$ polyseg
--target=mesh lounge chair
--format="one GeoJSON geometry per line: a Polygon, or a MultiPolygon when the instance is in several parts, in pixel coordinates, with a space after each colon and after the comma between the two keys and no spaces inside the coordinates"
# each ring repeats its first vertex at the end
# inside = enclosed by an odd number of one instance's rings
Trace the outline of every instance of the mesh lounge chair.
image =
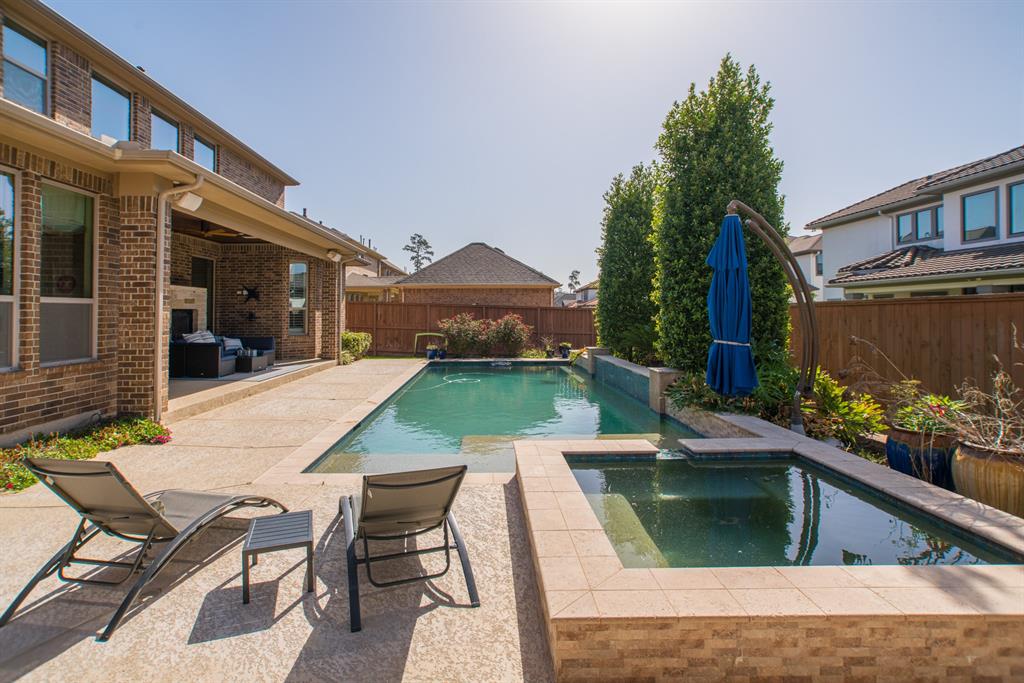
{"type": "Polygon", "coordinates": [[[343,496],[339,503],[346,536],[351,631],[361,631],[361,619],[357,569],[359,564],[365,564],[367,578],[375,587],[385,587],[433,579],[444,575],[450,567],[450,550],[458,551],[472,606],[479,607],[480,603],[466,547],[451,511],[452,506],[467,469],[465,465],[398,473],[363,476],[362,496],[343,496]],[[421,555],[436,552],[445,552],[445,568],[437,573],[377,582],[372,575],[372,564],[408,556],[421,555]],[[379,555],[370,555],[369,540],[405,540],[443,527],[444,545],[379,555]],[[356,541],[362,539],[363,558],[357,556],[356,541]],[[449,542],[449,532],[454,542],[449,542]]]}
{"type": "Polygon", "coordinates": [[[98,640],[108,640],[143,587],[155,578],[179,550],[214,521],[238,508],[275,506],[285,513],[287,508],[272,499],[258,496],[222,494],[185,490],[164,490],[143,496],[130,485],[112,463],[99,461],[71,461],[27,457],[23,463],[52,491],[80,515],[81,520],[70,541],[40,569],[0,617],[0,627],[6,625],[16,610],[40,581],[54,574],[63,581],[86,584],[119,585],[141,570],[142,574],[130,589],[98,640]],[[132,561],[101,560],[78,557],[77,553],[100,532],[141,545],[132,561]],[[125,571],[121,578],[107,579],[67,576],[65,572],[71,563],[121,569],[125,571]],[[153,545],[167,543],[146,566],[142,563],[153,545]]]}

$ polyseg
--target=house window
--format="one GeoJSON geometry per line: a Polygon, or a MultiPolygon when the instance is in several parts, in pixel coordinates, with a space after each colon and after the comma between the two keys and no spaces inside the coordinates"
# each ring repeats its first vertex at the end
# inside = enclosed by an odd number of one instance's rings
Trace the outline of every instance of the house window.
{"type": "Polygon", "coordinates": [[[993,189],[962,196],[962,212],[963,242],[967,242],[998,237],[998,222],[997,209],[998,205],[997,190],[993,189]]]}
{"type": "Polygon", "coordinates": [[[153,111],[151,119],[151,148],[159,150],[170,150],[176,152],[180,152],[180,143],[179,128],[177,123],[153,111]]]}
{"type": "Polygon", "coordinates": [[[815,255],[815,275],[819,276],[823,276],[823,252],[817,252],[815,255]]]}
{"type": "Polygon", "coordinates": [[[1009,186],[1008,191],[1008,209],[1009,231],[1009,235],[1024,235],[1024,182],[1009,186]]]}
{"type": "Polygon", "coordinates": [[[108,144],[130,139],[131,113],[130,96],[94,75],[92,79],[91,98],[91,135],[96,138],[108,144]]]}
{"type": "Polygon", "coordinates": [[[214,145],[206,142],[197,135],[194,139],[194,148],[193,159],[200,165],[211,171],[216,172],[216,151],[214,145]]]}
{"type": "Polygon", "coordinates": [[[935,208],[935,216],[936,236],[941,238],[944,234],[944,207],[940,205],[935,208]]]}
{"type": "Polygon", "coordinates": [[[14,363],[14,300],[15,232],[14,228],[15,208],[15,181],[13,175],[0,172],[0,367],[11,367],[14,363]]]}
{"type": "Polygon", "coordinates": [[[94,281],[94,201],[92,197],[49,184],[43,184],[41,193],[42,233],[40,248],[40,361],[45,364],[89,359],[94,356],[95,316],[94,281]]]}
{"type": "Polygon", "coordinates": [[[902,243],[912,241],[914,238],[913,223],[913,214],[904,214],[897,217],[897,242],[902,243]]]}
{"type": "Polygon", "coordinates": [[[926,209],[915,212],[915,224],[916,236],[917,240],[932,239],[934,231],[933,220],[934,213],[932,209],[926,209]]]}
{"type": "Polygon", "coordinates": [[[307,295],[308,265],[303,262],[291,262],[289,266],[289,302],[288,331],[290,335],[304,335],[307,331],[307,295]]]}
{"type": "Polygon", "coordinates": [[[47,51],[46,42],[17,27],[5,22],[3,26],[3,92],[5,98],[39,113],[45,114],[47,101],[47,51]]]}

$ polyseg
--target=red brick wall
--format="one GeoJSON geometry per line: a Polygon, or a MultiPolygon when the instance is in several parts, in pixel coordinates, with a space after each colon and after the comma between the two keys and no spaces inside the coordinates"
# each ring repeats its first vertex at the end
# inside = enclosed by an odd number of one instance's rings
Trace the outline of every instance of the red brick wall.
{"type": "Polygon", "coordinates": [[[12,140],[0,139],[0,164],[19,170],[21,189],[18,199],[19,223],[16,228],[20,263],[17,369],[0,374],[0,434],[14,432],[41,423],[93,412],[110,416],[117,411],[117,383],[118,303],[120,298],[118,250],[119,232],[118,209],[109,178],[19,149],[12,140]],[[42,180],[58,181],[75,189],[96,193],[98,219],[95,228],[99,277],[96,285],[98,328],[96,360],[70,365],[41,367],[39,359],[40,309],[40,250],[41,228],[40,194],[42,180]]]}
{"type": "Polygon", "coordinates": [[[67,46],[59,43],[50,43],[50,96],[52,117],[58,122],[87,135],[91,133],[91,73],[89,61],[67,46]]]}
{"type": "Polygon", "coordinates": [[[280,246],[266,243],[238,244],[221,244],[178,233],[173,235],[171,251],[171,284],[191,285],[191,260],[194,255],[215,260],[215,328],[218,333],[231,336],[275,336],[278,359],[293,360],[318,357],[332,359],[337,357],[338,336],[343,320],[339,317],[340,299],[339,267],[332,262],[311,257],[280,246]],[[294,261],[303,261],[309,265],[308,286],[307,331],[306,335],[289,335],[288,330],[288,265],[294,261]],[[243,287],[259,290],[260,299],[247,301],[237,292],[243,287]]]}
{"type": "Polygon", "coordinates": [[[252,162],[235,153],[230,147],[219,147],[218,161],[220,174],[262,197],[274,203],[283,208],[285,188],[283,184],[252,162]]]}
{"type": "Polygon", "coordinates": [[[438,288],[434,289],[422,288],[402,288],[402,301],[408,303],[434,303],[468,305],[525,306],[538,306],[547,307],[553,305],[553,289],[529,288],[438,288]]]}

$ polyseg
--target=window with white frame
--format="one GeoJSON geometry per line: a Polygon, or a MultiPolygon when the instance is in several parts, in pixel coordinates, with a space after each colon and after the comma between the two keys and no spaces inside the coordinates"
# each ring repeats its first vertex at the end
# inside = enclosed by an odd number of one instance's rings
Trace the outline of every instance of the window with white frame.
{"type": "Polygon", "coordinates": [[[95,354],[95,240],[94,231],[95,209],[94,198],[56,185],[42,184],[42,233],[40,247],[40,361],[45,364],[91,359],[95,354]]]}
{"type": "Polygon", "coordinates": [[[11,174],[0,171],[0,367],[10,367],[15,364],[14,351],[15,332],[14,320],[15,310],[14,301],[15,277],[14,273],[15,263],[15,196],[15,177],[11,174]]]}
{"type": "Polygon", "coordinates": [[[129,95],[101,78],[94,75],[92,79],[91,96],[91,136],[109,144],[130,139],[131,121],[131,103],[129,95]]]}
{"type": "Polygon", "coordinates": [[[1024,235],[1024,182],[1008,186],[1008,231],[1011,236],[1019,236],[1024,235]]]}
{"type": "Polygon", "coordinates": [[[289,335],[304,335],[307,331],[308,274],[308,265],[304,262],[291,262],[289,266],[289,300],[288,331],[289,335]]]}
{"type": "Polygon", "coordinates": [[[995,188],[962,196],[962,242],[990,239],[998,237],[998,190],[995,188]]]}
{"type": "Polygon", "coordinates": [[[15,102],[38,113],[45,114],[47,110],[47,45],[45,41],[8,22],[4,22],[2,34],[3,40],[3,95],[5,99],[15,102]]]}

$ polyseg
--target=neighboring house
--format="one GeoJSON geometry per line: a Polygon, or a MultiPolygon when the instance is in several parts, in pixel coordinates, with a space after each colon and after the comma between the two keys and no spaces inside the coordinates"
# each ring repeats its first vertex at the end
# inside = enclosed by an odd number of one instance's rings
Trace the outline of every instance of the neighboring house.
{"type": "Polygon", "coordinates": [[[578,308],[596,308],[597,304],[598,290],[599,280],[594,280],[578,288],[575,292],[575,300],[571,307],[578,308]]]}
{"type": "Polygon", "coordinates": [[[823,230],[825,296],[828,300],[937,295],[966,295],[1024,290],[1024,145],[987,158],[907,182],[809,223],[806,228],[823,230]]]}
{"type": "Polygon", "coordinates": [[[787,238],[787,244],[811,288],[812,295],[816,298],[821,298],[821,291],[824,285],[823,268],[822,235],[819,233],[787,238]]]}
{"type": "Polygon", "coordinates": [[[505,306],[553,306],[554,292],[559,283],[546,275],[509,256],[499,249],[480,242],[474,242],[426,266],[417,272],[401,279],[395,284],[401,289],[403,302],[410,303],[470,304],[505,306]]]}
{"type": "Polygon", "coordinates": [[[398,282],[408,274],[398,266],[389,261],[384,255],[367,246],[361,260],[345,267],[345,286],[347,301],[356,302],[396,302],[401,300],[400,290],[397,286],[398,282]]]}
{"type": "Polygon", "coordinates": [[[99,415],[136,414],[159,417],[168,399],[168,356],[172,319],[177,332],[206,328],[233,336],[274,336],[277,359],[336,358],[344,319],[342,264],[367,251],[356,240],[284,210],[285,188],[298,182],[137,68],[36,0],[0,0],[0,212],[0,442],[8,443],[31,432],[67,427],[99,415]]]}
{"type": "Polygon", "coordinates": [[[576,294],[571,292],[556,291],[554,295],[554,306],[559,307],[570,307],[574,305],[576,300],[576,294]]]}

